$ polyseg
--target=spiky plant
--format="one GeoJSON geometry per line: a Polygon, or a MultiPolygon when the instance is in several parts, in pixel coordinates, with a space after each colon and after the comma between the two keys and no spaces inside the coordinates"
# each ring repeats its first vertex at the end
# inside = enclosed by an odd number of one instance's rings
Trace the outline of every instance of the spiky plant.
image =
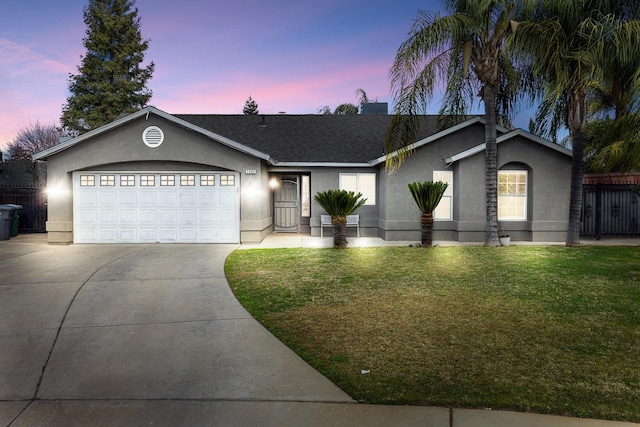
{"type": "Polygon", "coordinates": [[[421,219],[421,225],[422,231],[421,242],[423,247],[431,247],[433,236],[433,212],[440,202],[448,186],[447,183],[440,181],[435,182],[429,181],[424,182],[415,182],[408,184],[409,189],[418,207],[422,214],[421,219]]]}
{"type": "Polygon", "coordinates": [[[326,191],[317,193],[314,198],[327,213],[331,216],[334,239],[334,248],[343,249],[347,247],[346,230],[347,216],[366,203],[367,198],[363,198],[361,193],[356,193],[344,190],[328,190],[326,191]]]}

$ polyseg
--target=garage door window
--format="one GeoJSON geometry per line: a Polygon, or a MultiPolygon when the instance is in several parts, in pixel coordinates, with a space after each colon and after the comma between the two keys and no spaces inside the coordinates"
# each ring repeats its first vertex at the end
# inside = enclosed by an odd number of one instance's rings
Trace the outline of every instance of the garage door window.
{"type": "Polygon", "coordinates": [[[221,175],[220,180],[220,185],[223,186],[235,186],[235,176],[233,175],[221,175]]]}
{"type": "Polygon", "coordinates": [[[175,186],[175,176],[173,175],[160,175],[160,186],[175,186]]]}
{"type": "Polygon", "coordinates": [[[195,175],[181,175],[180,180],[180,185],[183,186],[195,186],[195,175]]]}
{"type": "Polygon", "coordinates": [[[203,186],[215,186],[215,175],[201,175],[200,178],[200,185],[203,186]]]}
{"type": "Polygon", "coordinates": [[[80,186],[91,186],[91,187],[95,186],[95,176],[93,175],[81,175],[80,178],[80,186]]]}
{"type": "Polygon", "coordinates": [[[154,187],[155,185],[155,175],[142,175],[140,178],[140,185],[144,187],[154,187]]]}
{"type": "Polygon", "coordinates": [[[135,186],[135,176],[133,175],[121,175],[120,178],[120,186],[122,187],[131,186],[135,186]]]}
{"type": "Polygon", "coordinates": [[[100,185],[103,186],[115,186],[115,175],[101,175],[100,178],[100,185]]]}

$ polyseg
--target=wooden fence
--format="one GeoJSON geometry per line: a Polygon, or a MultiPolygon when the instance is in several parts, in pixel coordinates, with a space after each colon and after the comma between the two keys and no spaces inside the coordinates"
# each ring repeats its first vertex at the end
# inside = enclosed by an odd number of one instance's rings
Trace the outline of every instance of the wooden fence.
{"type": "Polygon", "coordinates": [[[0,204],[17,204],[23,206],[19,221],[19,233],[46,232],[47,210],[47,196],[43,187],[22,187],[8,185],[4,185],[0,187],[0,204]]]}

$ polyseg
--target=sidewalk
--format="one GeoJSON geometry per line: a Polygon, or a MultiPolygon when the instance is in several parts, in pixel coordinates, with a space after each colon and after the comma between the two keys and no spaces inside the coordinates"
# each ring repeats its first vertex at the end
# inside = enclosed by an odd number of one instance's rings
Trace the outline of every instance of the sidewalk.
{"type": "MultiPolygon", "coordinates": [[[[333,237],[327,237],[311,236],[307,234],[295,233],[273,233],[260,243],[256,244],[242,244],[240,249],[266,248],[284,248],[293,247],[316,248],[331,248],[333,245],[333,237]]],[[[348,237],[348,248],[370,247],[406,246],[419,243],[419,241],[387,241],[377,237],[348,237]]],[[[623,238],[621,239],[608,239],[594,240],[586,239],[581,241],[581,245],[590,246],[640,246],[640,238],[623,238]]],[[[434,241],[433,246],[449,247],[450,246],[483,246],[483,242],[434,241]]],[[[529,246],[533,245],[542,246],[548,245],[559,246],[564,246],[565,242],[542,242],[512,241],[511,246],[529,246]]]]}

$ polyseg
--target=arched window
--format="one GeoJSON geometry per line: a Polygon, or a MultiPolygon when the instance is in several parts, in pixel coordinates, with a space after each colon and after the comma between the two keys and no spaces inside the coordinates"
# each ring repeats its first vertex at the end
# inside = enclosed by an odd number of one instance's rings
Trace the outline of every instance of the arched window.
{"type": "Polygon", "coordinates": [[[528,195],[528,170],[524,169],[511,169],[498,171],[498,221],[527,221],[528,195]]]}

